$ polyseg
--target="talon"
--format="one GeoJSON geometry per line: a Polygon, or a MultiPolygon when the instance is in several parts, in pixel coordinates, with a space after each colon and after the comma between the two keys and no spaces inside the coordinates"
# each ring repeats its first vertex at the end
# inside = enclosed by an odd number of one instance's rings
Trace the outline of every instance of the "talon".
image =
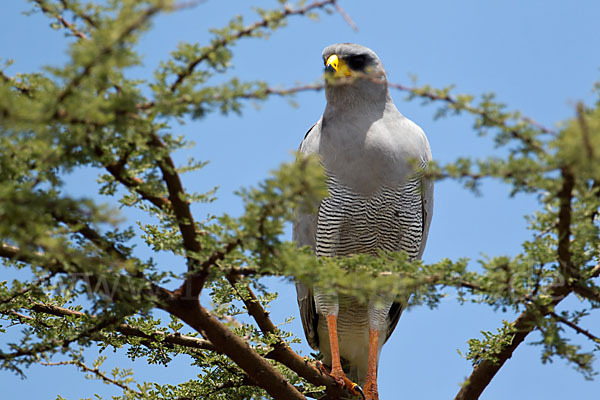
{"type": "Polygon", "coordinates": [[[366,397],[363,390],[359,385],[355,383],[350,380],[344,375],[342,378],[343,382],[342,388],[343,387],[350,393],[354,396],[359,396],[364,400],[366,399],[366,397]]]}
{"type": "Polygon", "coordinates": [[[366,400],[366,398],[363,390],[358,384],[354,383],[353,383],[351,388],[350,389],[351,393],[355,396],[359,396],[363,399],[361,400],[366,400]]]}
{"type": "Polygon", "coordinates": [[[318,370],[323,374],[329,375],[329,372],[323,363],[317,360],[316,362],[315,360],[315,365],[318,370]]]}

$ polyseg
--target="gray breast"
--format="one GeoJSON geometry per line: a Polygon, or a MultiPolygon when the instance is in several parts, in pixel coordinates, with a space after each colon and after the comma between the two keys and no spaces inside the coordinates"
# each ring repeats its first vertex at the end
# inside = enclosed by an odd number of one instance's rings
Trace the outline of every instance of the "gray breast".
{"type": "Polygon", "coordinates": [[[411,258],[417,258],[423,234],[423,217],[422,198],[420,185],[421,179],[417,176],[398,187],[383,187],[373,195],[362,195],[340,184],[334,177],[330,175],[329,182],[330,196],[322,201],[319,210],[316,237],[316,254],[320,256],[342,256],[360,253],[366,253],[376,255],[379,250],[394,251],[406,251],[411,258]]]}

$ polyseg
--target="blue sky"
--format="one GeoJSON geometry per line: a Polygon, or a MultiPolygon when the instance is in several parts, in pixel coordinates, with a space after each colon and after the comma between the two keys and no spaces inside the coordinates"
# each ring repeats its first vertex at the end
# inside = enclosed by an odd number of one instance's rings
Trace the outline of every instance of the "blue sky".
{"type": "MultiPolygon", "coordinates": [[[[418,82],[440,87],[455,83],[457,92],[477,94],[493,91],[499,100],[550,127],[574,114],[574,105],[580,100],[590,103],[594,98],[590,89],[600,76],[600,31],[597,20],[600,10],[600,2],[589,0],[570,2],[549,0],[543,1],[426,0],[422,1],[346,1],[340,3],[360,28],[355,33],[337,13],[322,16],[319,22],[296,17],[289,20],[289,26],[273,34],[268,41],[249,39],[236,45],[233,73],[244,79],[266,79],[275,86],[287,87],[319,81],[322,70],[321,49],[335,42],[355,42],[371,47],[381,57],[391,82],[410,84],[410,75],[418,75],[418,82]]],[[[243,204],[232,192],[241,187],[256,184],[282,162],[289,161],[307,129],[318,119],[326,103],[322,91],[296,95],[297,107],[291,107],[286,100],[275,98],[254,108],[250,102],[241,116],[212,115],[176,128],[197,145],[188,153],[211,163],[204,170],[184,177],[184,183],[193,190],[202,191],[220,185],[216,203],[194,209],[199,219],[208,213],[239,215],[243,204]]],[[[460,357],[457,348],[465,352],[467,339],[480,336],[480,330],[495,330],[504,320],[514,320],[514,315],[475,305],[459,306],[451,296],[436,309],[414,308],[405,313],[383,352],[379,373],[380,395],[385,400],[399,398],[422,399],[452,398],[471,369],[469,362],[460,357]]],[[[509,188],[493,182],[483,185],[483,196],[474,196],[452,181],[436,184],[433,221],[424,260],[431,263],[443,258],[494,256],[520,252],[520,243],[529,237],[524,216],[536,208],[535,198],[520,196],[509,198],[509,188]]],[[[560,398],[597,399],[600,383],[586,381],[561,359],[542,366],[539,348],[522,344],[484,393],[482,399],[531,398],[560,398]]],[[[7,73],[32,72],[44,65],[60,65],[66,61],[64,33],[50,29],[48,20],[38,14],[28,17],[20,13],[32,7],[22,0],[10,0],[0,4],[0,57],[16,61],[7,73]]],[[[130,72],[145,79],[180,41],[206,43],[210,36],[207,29],[224,25],[234,11],[254,21],[249,2],[208,0],[196,8],[157,18],[153,28],[139,43],[145,65],[130,72]]],[[[406,102],[404,93],[391,91],[399,110],[426,130],[435,159],[443,163],[459,156],[482,157],[496,153],[489,139],[479,138],[471,131],[472,119],[465,117],[434,120],[435,106],[422,107],[418,102],[406,102]]],[[[0,385],[6,398],[55,399],[57,394],[73,399],[99,393],[108,397],[118,391],[97,382],[87,381],[72,367],[31,367],[26,381],[2,371],[0,385]]],[[[167,368],[130,362],[119,354],[112,365],[136,368],[136,379],[175,383],[194,376],[194,370],[185,359],[173,363],[167,368]]],[[[271,310],[277,324],[292,312],[296,318],[287,328],[302,336],[292,285],[269,279],[268,284],[281,295],[271,310]]],[[[77,196],[89,196],[95,189],[89,172],[78,172],[69,177],[69,192],[77,196]]],[[[181,269],[181,263],[165,255],[158,257],[164,268],[181,269]]],[[[597,316],[585,326],[600,326],[597,316]]],[[[133,213],[125,215],[132,225],[137,217],[133,213]]],[[[264,8],[276,2],[257,3],[264,8]]]]}

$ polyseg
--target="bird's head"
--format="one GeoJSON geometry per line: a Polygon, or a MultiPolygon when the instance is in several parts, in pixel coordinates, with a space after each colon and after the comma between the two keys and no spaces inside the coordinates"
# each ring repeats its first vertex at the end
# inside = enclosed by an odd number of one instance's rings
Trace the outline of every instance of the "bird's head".
{"type": "Polygon", "coordinates": [[[357,44],[347,43],[341,43],[328,46],[324,49],[322,54],[325,67],[326,76],[329,78],[340,78],[344,79],[349,77],[357,79],[385,80],[385,72],[382,64],[375,52],[368,48],[357,44]]]}
{"type": "Polygon", "coordinates": [[[387,84],[385,71],[381,62],[376,54],[371,49],[357,44],[347,43],[341,43],[328,46],[324,49],[322,54],[325,67],[325,74],[326,90],[328,93],[328,97],[336,92],[339,96],[343,92],[346,96],[352,93],[352,97],[369,97],[383,93],[387,93],[387,84]]]}

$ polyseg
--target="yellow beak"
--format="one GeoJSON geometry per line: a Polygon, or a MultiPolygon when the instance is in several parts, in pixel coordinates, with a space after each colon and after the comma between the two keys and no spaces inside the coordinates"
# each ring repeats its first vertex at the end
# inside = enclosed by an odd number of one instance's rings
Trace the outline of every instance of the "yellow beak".
{"type": "Polygon", "coordinates": [[[346,63],[342,60],[335,54],[329,56],[325,64],[325,71],[332,73],[336,77],[349,76],[352,74],[346,63]]]}

